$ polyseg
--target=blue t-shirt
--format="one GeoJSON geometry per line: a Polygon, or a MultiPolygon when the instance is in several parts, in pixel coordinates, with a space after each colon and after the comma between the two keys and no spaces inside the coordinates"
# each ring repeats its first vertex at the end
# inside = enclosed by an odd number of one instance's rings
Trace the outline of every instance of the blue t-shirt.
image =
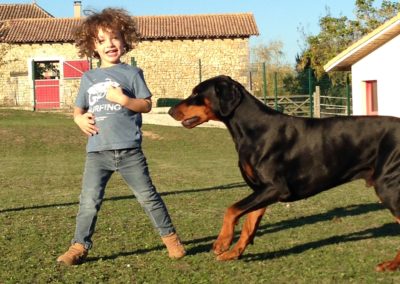
{"type": "Polygon", "coordinates": [[[107,90],[110,85],[121,87],[124,94],[132,98],[150,98],[151,94],[145,82],[142,70],[123,63],[121,63],[110,67],[93,69],[84,73],[82,77],[79,92],[76,99],[76,106],[94,114],[96,125],[99,129],[99,134],[89,137],[86,152],[95,152],[99,151],[124,149],[140,147],[142,139],[141,131],[142,119],[141,113],[137,113],[121,106],[121,105],[107,100],[106,97],[107,90]]]}

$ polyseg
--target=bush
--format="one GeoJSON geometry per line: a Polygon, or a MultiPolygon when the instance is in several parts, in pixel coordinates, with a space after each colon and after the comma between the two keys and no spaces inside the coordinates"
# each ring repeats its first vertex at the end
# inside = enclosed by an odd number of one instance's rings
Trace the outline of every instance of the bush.
{"type": "Polygon", "coordinates": [[[157,100],[156,106],[159,107],[171,107],[179,103],[183,99],[173,98],[161,98],[157,100]]]}

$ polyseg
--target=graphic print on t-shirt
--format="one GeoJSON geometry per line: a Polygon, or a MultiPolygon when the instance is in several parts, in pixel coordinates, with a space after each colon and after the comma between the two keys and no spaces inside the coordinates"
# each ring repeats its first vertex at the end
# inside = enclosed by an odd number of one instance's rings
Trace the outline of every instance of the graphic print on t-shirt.
{"type": "Polygon", "coordinates": [[[96,116],[96,121],[101,121],[105,119],[110,115],[120,110],[123,107],[119,104],[110,102],[106,98],[107,91],[110,86],[117,87],[121,86],[118,83],[107,78],[104,82],[97,83],[91,86],[88,90],[88,94],[89,110],[87,111],[94,113],[96,116]]]}

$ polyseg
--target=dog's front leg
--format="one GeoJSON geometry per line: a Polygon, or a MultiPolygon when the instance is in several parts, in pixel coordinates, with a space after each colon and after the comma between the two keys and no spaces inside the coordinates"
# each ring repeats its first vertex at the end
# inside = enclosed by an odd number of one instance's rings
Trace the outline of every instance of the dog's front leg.
{"type": "Polygon", "coordinates": [[[259,223],[264,213],[267,206],[276,202],[281,194],[281,191],[277,190],[274,188],[267,188],[264,190],[254,192],[245,198],[228,208],[224,217],[223,225],[220,233],[213,247],[215,255],[216,254],[221,256],[217,259],[222,260],[236,259],[242,254],[248,243],[250,243],[254,237],[256,231],[259,223]],[[237,245],[225,256],[221,255],[228,250],[232,242],[234,235],[234,227],[240,217],[247,213],[249,212],[237,245]]]}
{"type": "Polygon", "coordinates": [[[389,261],[384,261],[386,262],[381,263],[376,267],[376,271],[380,272],[383,271],[394,271],[399,269],[400,267],[400,251],[399,251],[394,259],[389,261]]]}
{"type": "Polygon", "coordinates": [[[246,248],[249,243],[252,243],[254,238],[260,222],[265,212],[266,208],[262,208],[251,212],[248,214],[246,220],[243,225],[242,231],[240,237],[238,241],[235,245],[232,250],[223,253],[217,257],[217,260],[223,260],[221,261],[238,259],[242,254],[246,248]]]}
{"type": "Polygon", "coordinates": [[[234,237],[234,230],[235,226],[240,218],[241,212],[235,205],[229,207],[226,211],[225,216],[224,214],[223,224],[217,239],[213,245],[213,251],[216,255],[220,255],[229,249],[234,237]]]}

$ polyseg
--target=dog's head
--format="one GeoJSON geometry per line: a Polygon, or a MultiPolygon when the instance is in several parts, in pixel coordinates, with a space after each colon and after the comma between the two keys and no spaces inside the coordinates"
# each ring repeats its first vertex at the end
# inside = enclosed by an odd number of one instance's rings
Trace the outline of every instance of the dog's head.
{"type": "Polygon", "coordinates": [[[224,118],[230,116],[240,103],[243,95],[242,92],[243,86],[239,83],[227,76],[221,75],[222,76],[217,76],[202,82],[193,89],[191,96],[190,96],[173,107],[169,111],[169,113],[175,120],[182,121],[182,125],[187,128],[192,128],[210,120],[224,121],[224,118]]]}

